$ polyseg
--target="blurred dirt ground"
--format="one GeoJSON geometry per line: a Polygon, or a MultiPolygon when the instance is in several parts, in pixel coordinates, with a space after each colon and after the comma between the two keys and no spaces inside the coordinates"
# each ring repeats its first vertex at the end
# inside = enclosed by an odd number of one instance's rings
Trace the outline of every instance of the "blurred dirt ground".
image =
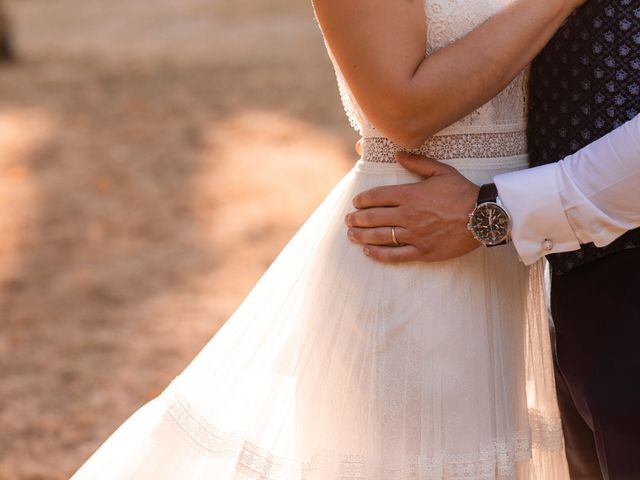
{"type": "Polygon", "coordinates": [[[343,116],[331,68],[309,4],[293,0],[155,0],[149,3],[126,0],[11,0],[5,3],[13,22],[21,63],[0,70],[0,480],[66,479],[110,433],[141,404],[158,394],[220,327],[296,229],[356,159],[351,150],[355,136],[343,116]]]}

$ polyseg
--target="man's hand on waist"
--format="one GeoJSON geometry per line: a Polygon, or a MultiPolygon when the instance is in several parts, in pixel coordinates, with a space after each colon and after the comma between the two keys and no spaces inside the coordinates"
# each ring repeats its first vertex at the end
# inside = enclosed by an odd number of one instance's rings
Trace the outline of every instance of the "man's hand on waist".
{"type": "Polygon", "coordinates": [[[425,157],[399,153],[396,159],[402,166],[424,178],[418,183],[378,187],[357,195],[353,202],[357,210],[347,215],[348,236],[351,241],[364,246],[363,252],[375,260],[392,263],[417,261],[432,262],[442,261],[462,256],[478,248],[480,244],[467,229],[470,214],[473,210],[478,197],[479,187],[460,174],[455,168],[425,157]]]}

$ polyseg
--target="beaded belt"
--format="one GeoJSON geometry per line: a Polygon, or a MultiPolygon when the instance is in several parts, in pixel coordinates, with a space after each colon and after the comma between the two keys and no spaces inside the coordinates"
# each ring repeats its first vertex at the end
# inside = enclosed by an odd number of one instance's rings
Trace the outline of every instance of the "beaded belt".
{"type": "MultiPolygon", "coordinates": [[[[527,139],[525,131],[516,131],[514,132],[492,133],[475,133],[434,136],[419,148],[408,151],[412,153],[422,155],[438,160],[444,160],[474,158],[501,158],[527,154],[527,139]]],[[[380,137],[363,138],[363,160],[368,162],[387,163],[395,163],[395,155],[402,148],[388,139],[380,137]]]]}

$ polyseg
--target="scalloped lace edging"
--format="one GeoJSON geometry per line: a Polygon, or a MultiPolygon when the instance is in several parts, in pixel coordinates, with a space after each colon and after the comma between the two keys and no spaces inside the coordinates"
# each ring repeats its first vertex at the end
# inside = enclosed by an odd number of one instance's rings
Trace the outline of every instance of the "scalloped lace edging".
{"type": "Polygon", "coordinates": [[[533,412],[533,441],[531,431],[513,432],[509,439],[497,439],[491,444],[482,445],[477,454],[451,454],[443,453],[429,458],[413,456],[406,458],[402,465],[394,466],[382,465],[375,459],[354,455],[317,451],[308,462],[292,462],[275,455],[240,436],[224,432],[212,426],[182,398],[169,388],[162,396],[166,403],[168,416],[186,441],[195,446],[203,455],[211,457],[230,457],[236,462],[236,470],[246,478],[258,480],[307,480],[311,479],[360,480],[437,480],[447,479],[468,480],[514,479],[517,462],[531,458],[531,445],[549,451],[562,447],[562,434],[559,419],[550,421],[538,412],[533,412]]]}

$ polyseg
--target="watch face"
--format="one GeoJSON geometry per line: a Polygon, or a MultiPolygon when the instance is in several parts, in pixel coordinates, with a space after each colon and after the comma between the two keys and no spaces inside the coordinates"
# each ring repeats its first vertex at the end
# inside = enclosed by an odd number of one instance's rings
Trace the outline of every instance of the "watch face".
{"type": "Polygon", "coordinates": [[[505,210],[495,203],[488,202],[480,205],[475,209],[470,219],[469,228],[472,232],[478,241],[486,245],[496,245],[501,243],[507,239],[510,233],[511,226],[509,217],[505,210]]]}

